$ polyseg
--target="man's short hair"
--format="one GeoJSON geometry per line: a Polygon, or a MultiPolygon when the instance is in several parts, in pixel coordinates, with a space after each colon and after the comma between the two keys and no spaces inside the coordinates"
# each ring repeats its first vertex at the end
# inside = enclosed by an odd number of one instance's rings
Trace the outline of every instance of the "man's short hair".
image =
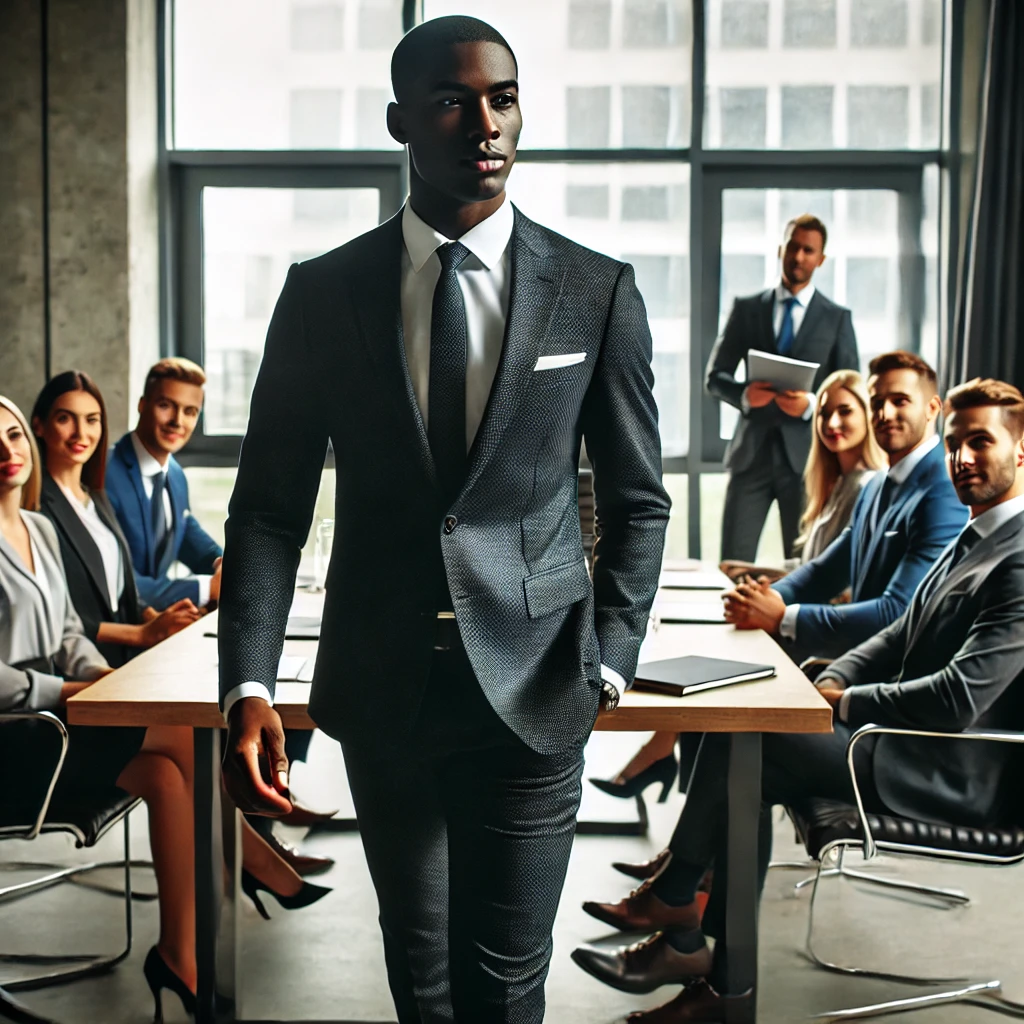
{"type": "Polygon", "coordinates": [[[393,53],[391,64],[391,77],[394,94],[397,101],[401,103],[409,87],[436,51],[458,44],[490,42],[506,48],[519,70],[514,53],[505,38],[488,23],[473,17],[461,15],[452,15],[429,20],[413,28],[400,40],[393,53]]]}
{"type": "Polygon", "coordinates": [[[821,234],[822,240],[822,251],[824,252],[827,242],[828,233],[824,222],[814,214],[804,213],[789,220],[785,227],[784,236],[787,240],[795,229],[812,230],[821,234]]]}
{"type": "Polygon", "coordinates": [[[1018,438],[1024,435],[1024,396],[1018,388],[1006,382],[994,379],[975,378],[950,390],[946,395],[945,412],[948,417],[952,412],[981,407],[995,406],[1002,408],[1004,424],[1014,437],[1018,438]]]}
{"type": "Polygon", "coordinates": [[[912,370],[926,385],[931,394],[938,395],[937,376],[935,370],[921,357],[913,353],[902,350],[897,350],[874,357],[869,364],[869,375],[874,376],[897,370],[912,370]]]}
{"type": "Polygon", "coordinates": [[[143,397],[149,398],[154,388],[159,381],[168,380],[174,380],[200,387],[204,386],[206,382],[206,376],[202,368],[191,360],[181,357],[169,357],[160,360],[150,368],[147,374],[144,387],[143,397]]]}

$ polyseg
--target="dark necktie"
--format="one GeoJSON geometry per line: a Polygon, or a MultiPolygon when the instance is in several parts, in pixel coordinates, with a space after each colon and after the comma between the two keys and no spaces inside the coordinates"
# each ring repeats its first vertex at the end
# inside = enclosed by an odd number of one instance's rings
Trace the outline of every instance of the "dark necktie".
{"type": "Polygon", "coordinates": [[[169,534],[164,505],[164,496],[166,484],[166,472],[159,472],[153,476],[153,489],[151,499],[151,517],[154,557],[154,570],[159,573],[159,569],[164,557],[169,539],[169,534]]]}
{"type": "Polygon", "coordinates": [[[782,355],[787,355],[791,349],[795,335],[793,319],[793,308],[797,300],[794,296],[783,300],[784,311],[777,339],[777,354],[782,355]]]}
{"type": "Polygon", "coordinates": [[[961,533],[955,544],[949,564],[948,571],[952,571],[955,566],[964,559],[982,538],[980,534],[969,524],[961,533]]]}
{"type": "Polygon", "coordinates": [[[887,474],[883,482],[875,507],[875,511],[872,523],[872,527],[876,529],[890,506],[897,483],[887,474]]]}
{"type": "Polygon", "coordinates": [[[465,305],[456,270],[469,254],[469,249],[457,241],[436,249],[441,271],[434,293],[432,311],[428,407],[428,438],[446,505],[455,498],[465,479],[467,459],[466,424],[466,372],[468,337],[465,305]]]}

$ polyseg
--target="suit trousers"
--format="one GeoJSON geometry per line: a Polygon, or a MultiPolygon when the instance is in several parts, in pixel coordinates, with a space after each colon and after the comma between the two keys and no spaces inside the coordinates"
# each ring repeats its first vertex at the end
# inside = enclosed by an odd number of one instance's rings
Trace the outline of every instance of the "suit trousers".
{"type": "Polygon", "coordinates": [[[451,650],[435,651],[429,681],[412,735],[398,744],[376,736],[371,743],[343,743],[343,751],[369,869],[377,893],[388,977],[400,1024],[503,1024],[541,1024],[545,1014],[544,986],[552,949],[552,929],[571,851],[581,793],[582,741],[563,754],[541,755],[528,748],[497,716],[480,688],[464,650],[456,643],[451,650]]]}
{"type": "Polygon", "coordinates": [[[778,430],[773,430],[762,445],[754,464],[741,472],[730,473],[724,503],[720,554],[722,560],[756,561],[759,540],[772,503],[777,502],[780,516],[785,558],[796,557],[795,547],[804,503],[802,471],[794,471],[786,454],[782,438],[778,430]]]}
{"type": "MultiPolygon", "coordinates": [[[[702,923],[703,931],[717,940],[716,950],[726,948],[725,922],[726,915],[728,827],[727,778],[730,739],[728,733],[704,734],[686,790],[686,801],[669,845],[673,859],[655,882],[653,891],[670,900],[674,889],[673,868],[692,879],[694,868],[715,866],[712,889],[702,923]]],[[[832,734],[762,734],[762,797],[758,842],[758,893],[762,891],[771,855],[773,825],[771,811],[776,804],[799,809],[808,798],[826,798],[853,804],[855,800],[846,760],[846,750],[852,731],[838,720],[832,734]]],[[[855,770],[867,812],[887,812],[875,786],[872,768],[873,737],[859,743],[855,753],[855,770]]],[[[724,976],[716,952],[716,976],[724,976]]]]}

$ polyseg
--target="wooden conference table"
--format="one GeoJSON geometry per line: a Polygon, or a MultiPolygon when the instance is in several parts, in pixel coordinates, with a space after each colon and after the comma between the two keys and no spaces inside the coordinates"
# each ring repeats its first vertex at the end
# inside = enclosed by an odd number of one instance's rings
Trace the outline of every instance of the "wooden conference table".
{"type": "MultiPolygon", "coordinates": [[[[218,708],[217,640],[206,635],[215,629],[215,618],[207,616],[69,700],[68,721],[80,725],[129,726],[178,725],[194,729],[198,1004],[197,1024],[243,1019],[237,907],[240,872],[239,814],[222,799],[219,781],[223,719],[218,708]],[[214,1012],[214,993],[227,996],[232,1008],[227,1014],[214,1012]]],[[[728,920],[730,992],[756,991],[757,947],[756,857],[760,790],[761,732],[825,733],[832,730],[831,708],[766,633],[742,632],[721,624],[661,624],[649,630],[641,654],[642,662],[693,653],[777,665],[775,678],[704,691],[681,699],[634,692],[625,694],[617,711],[600,714],[595,729],[625,731],[725,732],[732,736],[729,778],[728,920]]],[[[306,712],[309,683],[277,682],[275,704],[286,728],[314,728],[306,712]]],[[[296,592],[293,615],[319,615],[323,595],[296,592]]],[[[315,657],[316,641],[286,640],[284,654],[315,657]]],[[[756,997],[736,1017],[737,1024],[752,1024],[756,1019],[756,997]]],[[[688,591],[687,600],[718,601],[717,593],[688,591]]]]}

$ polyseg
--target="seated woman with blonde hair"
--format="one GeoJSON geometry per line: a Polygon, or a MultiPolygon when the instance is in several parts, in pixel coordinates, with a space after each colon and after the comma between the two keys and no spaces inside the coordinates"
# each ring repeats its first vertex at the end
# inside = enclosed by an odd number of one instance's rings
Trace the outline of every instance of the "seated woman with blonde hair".
{"type": "MultiPolygon", "coordinates": [[[[870,423],[870,401],[862,376],[854,370],[838,370],[827,377],[817,392],[814,438],[804,472],[805,508],[801,521],[802,535],[798,541],[801,563],[815,558],[839,536],[848,524],[861,489],[877,470],[887,466],[886,456],[875,439],[870,423]]],[[[649,785],[661,783],[663,800],[679,769],[675,755],[676,733],[656,732],[617,776],[609,780],[591,778],[591,782],[604,792],[623,797],[637,796],[649,785]]],[[[785,570],[732,561],[721,564],[722,571],[734,579],[753,577],[773,582],[786,574],[785,570]]],[[[682,772],[687,775],[693,759],[684,751],[682,772]]]]}
{"type": "MultiPolygon", "coordinates": [[[[0,711],[50,711],[62,716],[67,699],[113,670],[86,634],[70,594],[57,533],[52,523],[38,512],[43,466],[23,414],[16,405],[0,395],[0,711]]],[[[70,726],[67,755],[54,793],[71,800],[114,785],[146,801],[160,915],[160,938],[146,958],[144,972],[155,999],[160,1020],[164,987],[177,994],[188,1012],[194,1012],[196,983],[192,733],[186,727],[114,728],[70,726]]],[[[56,759],[51,733],[34,722],[12,722],[1,726],[0,769],[8,781],[4,799],[33,817],[41,805],[56,759]]],[[[331,890],[306,884],[248,827],[243,829],[243,860],[248,891],[271,891],[285,907],[308,905],[331,890]]],[[[69,446],[69,452],[88,457],[98,442],[69,446]]],[[[113,578],[130,581],[130,561],[113,578]]]]}

